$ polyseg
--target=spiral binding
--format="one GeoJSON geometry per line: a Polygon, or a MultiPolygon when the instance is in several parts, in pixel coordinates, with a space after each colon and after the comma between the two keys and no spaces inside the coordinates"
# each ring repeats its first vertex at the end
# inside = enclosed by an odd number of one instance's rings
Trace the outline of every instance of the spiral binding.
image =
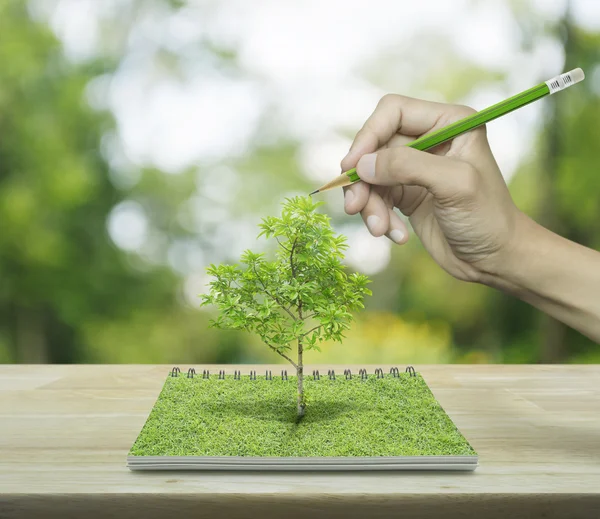
{"type": "MultiPolygon", "coordinates": [[[[181,369],[175,365],[169,373],[169,377],[177,378],[181,373],[181,369]]],[[[405,373],[408,373],[410,378],[416,378],[417,374],[413,366],[408,365],[405,370],[405,373]]],[[[389,376],[393,378],[400,378],[400,370],[396,367],[390,368],[389,376]]],[[[386,377],[382,368],[376,368],[373,373],[377,379],[382,379],[386,377]]],[[[368,374],[366,369],[362,368],[357,372],[361,380],[368,380],[368,374]]],[[[192,367],[188,369],[186,378],[194,378],[197,373],[195,369],[192,367]]],[[[344,369],[344,379],[349,380],[353,379],[351,369],[344,369]]],[[[329,380],[336,380],[335,370],[329,369],[327,375],[329,380]]],[[[270,381],[274,380],[271,370],[265,370],[265,379],[270,381]]],[[[313,380],[322,380],[318,370],[313,370],[312,373],[313,380]]],[[[289,380],[287,370],[282,370],[280,380],[285,381],[289,380]]],[[[220,369],[218,375],[218,380],[225,380],[226,377],[225,370],[220,369]]],[[[210,373],[208,369],[202,370],[202,379],[210,379],[210,373]]],[[[249,380],[257,380],[256,370],[250,370],[249,375],[249,380]]],[[[233,376],[234,380],[241,380],[241,370],[235,370],[233,376]]]]}

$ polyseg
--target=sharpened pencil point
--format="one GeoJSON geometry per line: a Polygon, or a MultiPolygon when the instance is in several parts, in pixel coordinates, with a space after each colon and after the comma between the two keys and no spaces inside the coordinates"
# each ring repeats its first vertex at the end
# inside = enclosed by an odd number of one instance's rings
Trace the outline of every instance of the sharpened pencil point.
{"type": "Polygon", "coordinates": [[[314,191],[309,194],[309,196],[313,196],[312,195],[317,193],[321,190],[318,189],[314,191]]]}

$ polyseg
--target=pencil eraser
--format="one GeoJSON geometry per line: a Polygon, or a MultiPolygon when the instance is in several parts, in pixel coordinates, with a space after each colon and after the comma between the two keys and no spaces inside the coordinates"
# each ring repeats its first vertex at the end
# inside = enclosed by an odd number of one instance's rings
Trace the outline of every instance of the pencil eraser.
{"type": "Polygon", "coordinates": [[[581,68],[577,68],[567,73],[571,76],[572,82],[577,83],[581,81],[585,78],[585,74],[581,68]]]}
{"type": "Polygon", "coordinates": [[[581,68],[577,68],[573,70],[559,75],[545,82],[549,89],[549,93],[553,94],[571,86],[583,80],[585,77],[583,70],[581,68]]]}

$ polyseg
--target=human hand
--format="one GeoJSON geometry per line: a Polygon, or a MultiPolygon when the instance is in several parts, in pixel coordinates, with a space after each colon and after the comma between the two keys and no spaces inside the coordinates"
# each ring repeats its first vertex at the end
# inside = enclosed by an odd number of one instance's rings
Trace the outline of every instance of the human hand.
{"type": "Polygon", "coordinates": [[[361,180],[345,189],[345,209],[348,214],[360,213],[372,235],[377,237],[385,235],[398,244],[404,244],[409,239],[406,225],[393,208],[398,208],[409,220],[416,234],[436,262],[454,277],[468,281],[480,281],[482,274],[494,272],[503,267],[518,236],[519,224],[524,217],[514,204],[487,140],[485,127],[478,128],[425,152],[404,146],[415,139],[474,113],[472,108],[431,102],[391,94],[383,97],[370,117],[356,136],[350,150],[341,163],[343,172],[355,167],[361,180]]]}

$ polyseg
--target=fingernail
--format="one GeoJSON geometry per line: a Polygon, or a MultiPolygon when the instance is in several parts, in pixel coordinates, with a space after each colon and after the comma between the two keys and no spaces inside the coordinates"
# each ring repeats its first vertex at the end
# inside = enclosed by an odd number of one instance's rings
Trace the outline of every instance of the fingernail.
{"type": "Polygon", "coordinates": [[[399,244],[401,243],[405,236],[404,232],[401,232],[403,231],[397,229],[393,229],[390,233],[390,238],[395,242],[399,244]]]}
{"type": "Polygon", "coordinates": [[[378,225],[380,221],[379,217],[375,215],[370,215],[367,219],[367,225],[368,229],[372,232],[376,232],[376,229],[375,229],[378,225]]]}
{"type": "Polygon", "coordinates": [[[345,207],[348,208],[348,207],[355,197],[354,193],[349,189],[348,189],[345,194],[344,198],[345,202],[345,207]]]}
{"type": "Polygon", "coordinates": [[[369,179],[373,179],[375,176],[375,171],[376,159],[377,157],[375,153],[371,153],[362,156],[357,165],[357,172],[361,178],[368,180],[369,179]]]}

